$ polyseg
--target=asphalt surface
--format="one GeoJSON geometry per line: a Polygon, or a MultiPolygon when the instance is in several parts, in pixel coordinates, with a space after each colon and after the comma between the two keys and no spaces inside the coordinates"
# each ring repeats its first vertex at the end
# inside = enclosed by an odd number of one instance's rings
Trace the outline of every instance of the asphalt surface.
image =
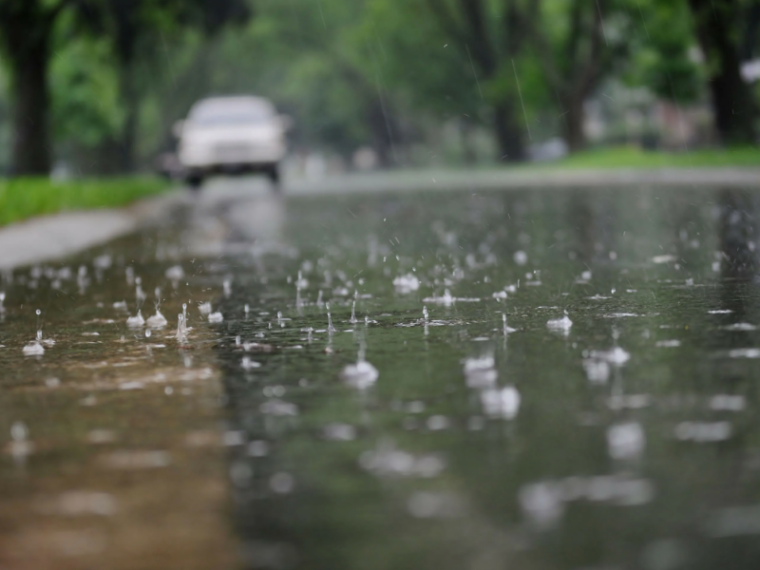
{"type": "MultiPolygon", "coordinates": [[[[658,185],[603,182],[576,186],[530,187],[492,184],[485,172],[442,183],[430,172],[289,183],[284,200],[259,179],[213,180],[198,194],[180,192],[136,206],[121,225],[103,223],[96,233],[72,217],[70,230],[104,242],[72,256],[0,272],[0,435],[0,567],[14,570],[272,568],[489,570],[551,568],[756,569],[758,561],[758,378],[760,374],[758,200],[754,184],[658,185]]],[[[42,232],[40,245],[57,239],[42,232]]]]}
{"type": "MultiPolygon", "coordinates": [[[[303,178],[286,180],[283,188],[286,195],[301,196],[411,191],[504,190],[531,188],[536,190],[567,187],[610,188],[665,186],[685,188],[698,188],[704,186],[739,187],[760,187],[760,168],[714,168],[674,169],[562,170],[533,167],[525,170],[494,170],[460,171],[432,170],[339,175],[313,180],[303,178]]],[[[144,225],[158,222],[177,206],[198,200],[210,205],[270,191],[268,183],[262,179],[246,177],[239,179],[211,179],[199,195],[181,188],[166,196],[147,200],[120,210],[104,210],[85,212],[71,212],[38,218],[0,229],[0,270],[57,259],[129,233],[144,225]]]]}

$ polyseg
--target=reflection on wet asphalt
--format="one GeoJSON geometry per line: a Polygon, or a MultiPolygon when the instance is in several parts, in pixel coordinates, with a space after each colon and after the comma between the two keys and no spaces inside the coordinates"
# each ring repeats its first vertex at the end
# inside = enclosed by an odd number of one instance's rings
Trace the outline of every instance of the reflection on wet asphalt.
{"type": "Polygon", "coordinates": [[[177,259],[182,254],[162,230],[130,237],[63,263],[29,268],[2,275],[3,308],[0,312],[0,432],[4,434],[0,462],[0,567],[13,570],[108,568],[114,569],[235,567],[236,551],[227,520],[227,491],[219,417],[221,390],[218,371],[209,349],[219,338],[203,321],[194,303],[216,298],[216,291],[205,292],[191,262],[177,259]],[[145,294],[140,303],[145,317],[155,317],[156,287],[160,287],[161,311],[170,321],[167,325],[148,319],[152,327],[127,327],[127,320],[137,314],[137,288],[145,294]],[[190,302],[191,347],[179,351],[175,338],[176,320],[183,302],[190,302]],[[184,265],[187,276],[182,279],[175,268],[184,265]]]}
{"type": "Polygon", "coordinates": [[[760,359],[756,196],[739,190],[638,189],[431,193],[289,198],[212,188],[168,223],[60,264],[21,270],[3,277],[1,428],[6,435],[0,477],[0,562],[10,568],[233,568],[240,557],[245,568],[568,568],[756,568],[760,560],[760,450],[757,383],[760,359]],[[141,290],[143,319],[153,315],[157,286],[168,326],[152,330],[135,318],[141,290]],[[25,357],[22,349],[37,342],[45,354],[25,357]],[[188,331],[176,331],[185,302],[188,331]],[[35,342],[38,307],[43,334],[35,342]]]}

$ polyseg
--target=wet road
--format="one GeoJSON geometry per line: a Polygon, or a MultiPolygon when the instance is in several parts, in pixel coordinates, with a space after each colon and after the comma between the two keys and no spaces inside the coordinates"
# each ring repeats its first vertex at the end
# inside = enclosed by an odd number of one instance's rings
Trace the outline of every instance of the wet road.
{"type": "Polygon", "coordinates": [[[219,183],[161,225],[57,264],[28,268],[3,275],[1,431],[5,436],[0,474],[0,568],[493,568],[602,569],[756,568],[760,560],[760,427],[756,384],[760,375],[757,196],[740,188],[645,188],[363,193],[359,195],[274,197],[264,189],[219,183]],[[152,328],[135,320],[138,302],[146,320],[158,296],[167,325],[152,328]],[[189,332],[176,334],[185,302],[189,332]]]}

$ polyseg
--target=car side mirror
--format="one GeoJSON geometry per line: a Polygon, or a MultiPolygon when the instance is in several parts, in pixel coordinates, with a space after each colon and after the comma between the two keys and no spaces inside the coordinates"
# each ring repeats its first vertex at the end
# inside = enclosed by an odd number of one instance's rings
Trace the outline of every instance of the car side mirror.
{"type": "Polygon", "coordinates": [[[294,127],[294,123],[293,118],[288,115],[282,114],[278,116],[279,123],[283,131],[290,131],[294,127]]]}
{"type": "Polygon", "coordinates": [[[174,124],[172,128],[172,132],[173,134],[176,138],[180,138],[182,135],[186,122],[185,120],[179,120],[174,123],[174,124]]]}

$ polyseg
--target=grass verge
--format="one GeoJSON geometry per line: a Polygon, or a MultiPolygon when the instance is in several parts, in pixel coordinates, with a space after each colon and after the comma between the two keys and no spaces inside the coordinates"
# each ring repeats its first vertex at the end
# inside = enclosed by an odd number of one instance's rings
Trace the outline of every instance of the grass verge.
{"type": "Polygon", "coordinates": [[[580,152],[549,165],[559,168],[582,168],[586,169],[607,168],[640,168],[644,169],[669,168],[729,167],[760,167],[760,147],[744,147],[687,151],[676,153],[660,151],[647,151],[633,147],[614,147],[580,152]]]}
{"type": "Polygon", "coordinates": [[[0,226],[32,217],[64,211],[120,207],[142,198],[155,195],[165,191],[171,187],[168,182],[158,178],[141,177],[55,182],[42,178],[24,178],[0,180],[0,226]]]}

